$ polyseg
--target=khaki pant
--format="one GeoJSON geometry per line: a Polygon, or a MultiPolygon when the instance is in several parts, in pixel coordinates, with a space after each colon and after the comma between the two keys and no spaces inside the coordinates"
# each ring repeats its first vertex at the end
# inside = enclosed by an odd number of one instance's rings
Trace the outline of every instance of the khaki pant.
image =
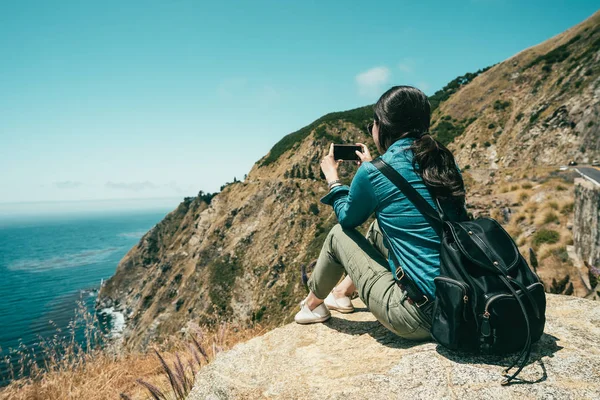
{"type": "Polygon", "coordinates": [[[314,270],[308,283],[310,290],[315,294],[317,298],[324,299],[339,281],[345,272],[350,276],[358,291],[359,296],[379,322],[399,336],[409,339],[422,340],[430,338],[429,332],[431,321],[432,304],[428,303],[421,308],[409,302],[405,292],[396,283],[387,261],[387,250],[383,244],[383,237],[376,220],[370,227],[365,239],[356,229],[343,229],[339,224],[335,225],[329,233],[322,248],[314,270]]]}

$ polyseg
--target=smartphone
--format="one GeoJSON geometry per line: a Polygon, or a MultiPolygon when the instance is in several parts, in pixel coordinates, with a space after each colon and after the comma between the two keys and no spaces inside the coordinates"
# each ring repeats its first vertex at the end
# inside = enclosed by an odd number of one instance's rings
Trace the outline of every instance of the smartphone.
{"type": "Polygon", "coordinates": [[[339,160],[360,161],[359,156],[355,152],[357,151],[362,152],[361,146],[355,145],[342,145],[334,144],[333,151],[334,159],[339,160]]]}

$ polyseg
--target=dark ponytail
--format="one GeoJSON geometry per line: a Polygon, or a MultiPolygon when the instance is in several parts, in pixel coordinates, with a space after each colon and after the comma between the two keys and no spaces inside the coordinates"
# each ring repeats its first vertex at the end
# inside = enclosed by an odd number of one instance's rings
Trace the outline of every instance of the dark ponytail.
{"type": "Polygon", "coordinates": [[[430,104],[425,94],[416,88],[409,86],[395,86],[385,92],[374,106],[375,118],[379,128],[379,146],[384,152],[398,139],[408,137],[416,138],[411,146],[413,153],[413,166],[433,195],[438,198],[458,200],[464,202],[465,193],[463,180],[458,170],[452,153],[443,145],[432,137],[429,132],[430,122],[430,104]]]}

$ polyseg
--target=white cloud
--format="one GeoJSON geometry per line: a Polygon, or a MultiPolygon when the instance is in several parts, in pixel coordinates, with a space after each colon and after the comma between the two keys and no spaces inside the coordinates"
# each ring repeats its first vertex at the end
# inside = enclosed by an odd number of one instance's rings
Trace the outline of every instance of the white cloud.
{"type": "Polygon", "coordinates": [[[74,189],[83,186],[83,183],[78,181],[62,181],[60,182],[55,182],[53,183],[56,188],[61,189],[74,189]]]}
{"type": "Polygon", "coordinates": [[[390,80],[391,74],[389,68],[383,66],[375,67],[359,74],[355,77],[357,85],[358,85],[359,93],[364,96],[371,96],[380,94],[384,85],[386,85],[390,80]]]}

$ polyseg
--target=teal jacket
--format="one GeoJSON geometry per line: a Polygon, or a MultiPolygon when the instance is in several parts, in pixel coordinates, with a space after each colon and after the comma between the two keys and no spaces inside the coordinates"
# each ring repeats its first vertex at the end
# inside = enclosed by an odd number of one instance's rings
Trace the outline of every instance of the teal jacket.
{"type": "MultiPolygon", "coordinates": [[[[386,239],[385,244],[389,254],[388,262],[391,272],[395,274],[396,267],[392,257],[392,252],[401,264],[405,272],[430,299],[435,298],[435,288],[433,279],[440,274],[439,262],[440,238],[418,210],[394,184],[369,162],[365,162],[358,169],[349,187],[344,185],[335,187],[321,199],[322,203],[333,206],[338,221],[343,228],[354,228],[364,223],[374,211],[380,227],[386,239]]],[[[416,173],[412,165],[413,154],[410,148],[414,138],[405,138],[394,142],[381,158],[399,172],[433,207],[437,208],[421,177],[416,173]]],[[[441,204],[446,215],[453,220],[464,217],[464,205],[456,207],[453,202],[441,204]]]]}

